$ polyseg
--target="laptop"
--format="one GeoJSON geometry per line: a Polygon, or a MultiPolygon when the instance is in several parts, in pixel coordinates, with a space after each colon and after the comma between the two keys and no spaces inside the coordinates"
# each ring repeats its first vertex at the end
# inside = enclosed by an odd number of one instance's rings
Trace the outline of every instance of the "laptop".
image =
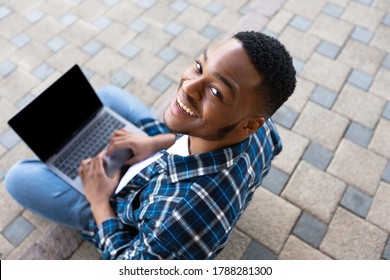
{"type": "MultiPolygon", "coordinates": [[[[10,126],[36,155],[43,162],[56,174],[84,195],[82,183],[77,173],[82,160],[96,155],[107,147],[110,138],[115,131],[122,128],[135,133],[145,134],[144,132],[109,108],[103,105],[85,76],[79,66],[76,64],[45,90],[29,104],[7,122],[10,126]]],[[[117,170],[131,155],[131,151],[123,151],[120,164],[113,159],[109,160],[117,170]]]]}

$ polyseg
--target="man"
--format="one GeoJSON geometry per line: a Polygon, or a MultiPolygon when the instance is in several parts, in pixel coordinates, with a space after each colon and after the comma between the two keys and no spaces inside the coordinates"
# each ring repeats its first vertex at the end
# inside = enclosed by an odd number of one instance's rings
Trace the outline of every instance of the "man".
{"type": "Polygon", "coordinates": [[[98,93],[105,105],[111,107],[146,131],[149,136],[143,137],[121,130],[112,135],[107,154],[118,148],[128,147],[132,149],[135,155],[128,163],[132,165],[121,178],[119,173],[110,179],[104,172],[104,153],[81,163],[79,172],[84,185],[85,197],[78,193],[54,175],[39,161],[23,161],[14,166],[6,175],[6,185],[11,195],[25,207],[53,221],[82,229],[84,237],[95,244],[105,259],[212,259],[223,249],[234,226],[252,198],[254,192],[269,169],[272,158],[281,151],[281,142],[270,117],[288,98],[293,92],[296,84],[295,72],[290,55],[277,40],[257,32],[240,32],[231,39],[204,51],[191,67],[183,72],[177,93],[164,115],[165,125],[154,119],[148,109],[132,100],[130,95],[117,88],[108,87],[98,93]],[[171,132],[182,135],[177,141],[171,132]]]}

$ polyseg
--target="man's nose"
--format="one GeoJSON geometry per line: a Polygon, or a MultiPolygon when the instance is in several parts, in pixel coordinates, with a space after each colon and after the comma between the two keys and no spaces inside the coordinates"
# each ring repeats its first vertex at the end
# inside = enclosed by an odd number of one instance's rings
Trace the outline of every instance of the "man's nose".
{"type": "Polygon", "coordinates": [[[182,83],[182,91],[186,94],[197,100],[201,100],[203,95],[204,89],[204,82],[202,78],[196,78],[192,79],[184,80],[182,83]]]}

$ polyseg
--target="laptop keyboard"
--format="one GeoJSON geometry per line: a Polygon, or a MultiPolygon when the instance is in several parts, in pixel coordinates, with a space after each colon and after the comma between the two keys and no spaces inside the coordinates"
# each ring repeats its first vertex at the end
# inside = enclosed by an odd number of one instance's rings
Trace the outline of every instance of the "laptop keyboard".
{"type": "Polygon", "coordinates": [[[124,127],[126,125],[107,112],[104,112],[72,145],[67,148],[59,158],[52,164],[73,180],[78,176],[78,171],[81,161],[96,155],[105,148],[114,131],[124,127]]]}

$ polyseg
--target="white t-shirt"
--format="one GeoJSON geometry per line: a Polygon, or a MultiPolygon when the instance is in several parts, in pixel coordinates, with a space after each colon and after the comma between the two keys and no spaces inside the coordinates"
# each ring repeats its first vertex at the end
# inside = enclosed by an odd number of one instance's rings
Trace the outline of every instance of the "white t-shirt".
{"type": "MultiPolygon", "coordinates": [[[[148,158],[129,167],[128,171],[125,174],[121,179],[116,189],[115,193],[117,193],[125,187],[130,180],[134,177],[143,169],[158,159],[162,156],[162,152],[158,152],[148,158]]],[[[188,135],[184,135],[178,139],[167,151],[168,153],[183,156],[189,156],[188,141],[188,135]]]]}

